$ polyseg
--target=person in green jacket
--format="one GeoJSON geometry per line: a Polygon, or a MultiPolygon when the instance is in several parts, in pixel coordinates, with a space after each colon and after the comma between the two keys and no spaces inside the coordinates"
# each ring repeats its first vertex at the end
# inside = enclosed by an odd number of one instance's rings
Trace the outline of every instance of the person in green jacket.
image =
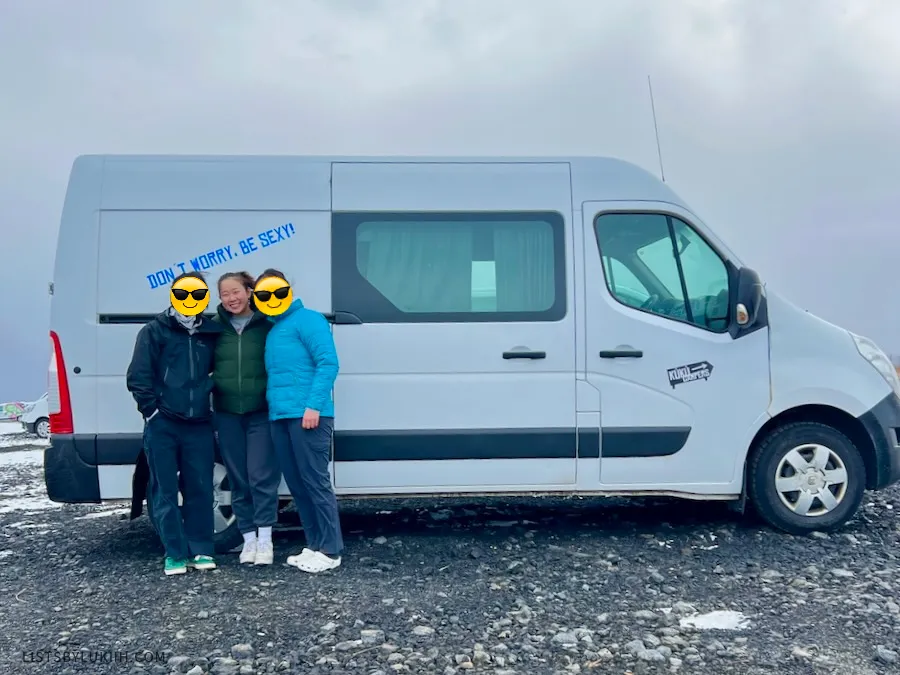
{"type": "Polygon", "coordinates": [[[267,379],[264,356],[267,335],[273,324],[261,313],[256,310],[252,298],[255,279],[246,272],[229,272],[218,279],[219,303],[215,320],[224,325],[215,349],[213,404],[219,446],[232,488],[232,508],[244,540],[240,558],[242,564],[266,565],[273,563],[272,529],[277,520],[281,473],[270,432],[266,395],[267,379]]]}

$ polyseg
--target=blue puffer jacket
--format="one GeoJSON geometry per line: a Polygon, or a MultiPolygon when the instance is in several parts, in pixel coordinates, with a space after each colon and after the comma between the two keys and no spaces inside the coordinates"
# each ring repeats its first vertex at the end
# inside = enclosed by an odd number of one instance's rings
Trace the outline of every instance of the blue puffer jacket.
{"type": "Polygon", "coordinates": [[[339,363],[329,323],[321,313],[305,308],[300,299],[295,299],[289,308],[280,315],[269,318],[274,324],[267,337],[265,352],[265,363],[268,377],[267,384],[267,396],[270,420],[290,418],[301,418],[307,408],[319,411],[321,416],[334,417],[332,389],[339,370],[339,363]]]}

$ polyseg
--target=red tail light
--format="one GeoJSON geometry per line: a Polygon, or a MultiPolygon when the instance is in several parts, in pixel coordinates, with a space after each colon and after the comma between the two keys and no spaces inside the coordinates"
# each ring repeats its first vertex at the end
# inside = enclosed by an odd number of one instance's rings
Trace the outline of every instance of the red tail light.
{"type": "Polygon", "coordinates": [[[49,368],[48,395],[48,405],[50,416],[50,434],[74,434],[74,428],[67,374],[59,337],[55,332],[50,331],[52,354],[49,368]]]}

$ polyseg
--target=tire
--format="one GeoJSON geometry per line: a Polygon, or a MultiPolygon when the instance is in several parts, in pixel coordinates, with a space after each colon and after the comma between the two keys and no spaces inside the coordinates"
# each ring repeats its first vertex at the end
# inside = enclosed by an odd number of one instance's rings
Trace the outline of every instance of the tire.
{"type": "Polygon", "coordinates": [[[45,439],[49,438],[50,434],[49,419],[45,417],[42,417],[35,421],[33,428],[34,432],[40,439],[45,439]]]}
{"type": "Polygon", "coordinates": [[[751,459],[748,469],[748,496],[757,513],[772,527],[794,535],[805,535],[815,531],[831,531],[841,528],[855,515],[862,501],[865,485],[865,469],[860,452],[846,435],[831,427],[816,422],[798,422],[779,427],[766,436],[751,459]]]}
{"type": "MultiPolygon", "coordinates": [[[[228,483],[227,472],[223,464],[217,461],[214,465],[213,484],[214,503],[212,507],[214,524],[213,540],[216,554],[228,553],[242,544],[243,538],[239,530],[230,505],[231,492],[228,483]]],[[[147,497],[147,514],[155,531],[159,534],[153,519],[153,510],[148,480],[147,497]]],[[[181,506],[182,496],[179,491],[178,499],[181,506]]]]}

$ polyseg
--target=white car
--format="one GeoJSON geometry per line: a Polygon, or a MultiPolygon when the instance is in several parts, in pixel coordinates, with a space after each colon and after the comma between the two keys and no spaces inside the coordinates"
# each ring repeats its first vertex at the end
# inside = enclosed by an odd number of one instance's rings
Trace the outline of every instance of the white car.
{"type": "Polygon", "coordinates": [[[19,420],[27,432],[32,433],[43,439],[49,438],[50,434],[48,398],[48,394],[46,393],[35,402],[26,404],[25,409],[19,420]]]}

